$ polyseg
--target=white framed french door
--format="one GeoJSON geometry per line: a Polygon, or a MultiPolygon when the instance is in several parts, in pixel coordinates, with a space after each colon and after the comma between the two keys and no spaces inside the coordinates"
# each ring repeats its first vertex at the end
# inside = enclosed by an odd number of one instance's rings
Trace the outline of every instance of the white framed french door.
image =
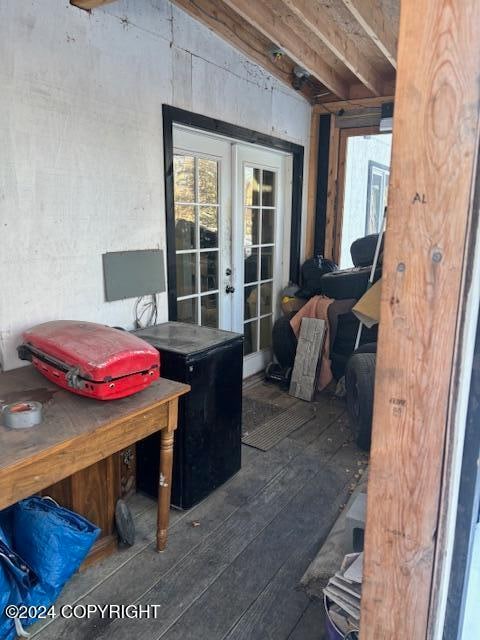
{"type": "Polygon", "coordinates": [[[173,127],[174,162],[175,257],[176,261],[177,317],[179,321],[232,330],[232,298],[229,292],[231,285],[231,248],[232,192],[231,143],[227,140],[179,127],[173,127]]]}
{"type": "Polygon", "coordinates": [[[278,314],[280,291],[288,282],[289,233],[291,214],[290,208],[291,196],[291,156],[251,145],[235,145],[234,152],[235,181],[233,218],[234,226],[232,246],[236,293],[233,308],[234,330],[244,334],[244,378],[261,371],[272,358],[271,346],[272,326],[278,314]]]}
{"type": "Polygon", "coordinates": [[[249,376],[263,369],[271,359],[271,330],[279,309],[279,292],[288,282],[292,160],[291,155],[237,142],[212,134],[175,126],[173,130],[176,292],[178,320],[243,333],[245,338],[244,377],[249,376]]]}

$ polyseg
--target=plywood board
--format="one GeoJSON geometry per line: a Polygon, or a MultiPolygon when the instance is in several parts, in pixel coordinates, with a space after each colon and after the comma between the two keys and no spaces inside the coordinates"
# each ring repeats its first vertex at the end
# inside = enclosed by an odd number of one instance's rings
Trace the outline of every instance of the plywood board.
{"type": "Polygon", "coordinates": [[[304,400],[311,401],[315,394],[317,383],[317,373],[325,336],[325,321],[320,319],[312,318],[303,318],[301,326],[296,355],[289,394],[304,400]]]}

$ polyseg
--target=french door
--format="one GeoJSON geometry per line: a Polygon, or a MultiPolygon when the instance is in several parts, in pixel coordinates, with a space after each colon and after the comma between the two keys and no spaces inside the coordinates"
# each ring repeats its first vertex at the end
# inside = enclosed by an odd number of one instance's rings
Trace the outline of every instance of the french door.
{"type": "Polygon", "coordinates": [[[273,322],[278,313],[280,289],[288,282],[288,274],[285,269],[288,253],[285,253],[285,225],[290,225],[290,216],[286,203],[291,201],[285,197],[291,189],[291,180],[287,179],[287,158],[283,155],[253,146],[238,145],[234,151],[236,178],[236,185],[234,201],[234,230],[233,254],[237,284],[234,302],[234,330],[244,333],[244,373],[245,377],[262,370],[271,359],[271,339],[273,322]]]}
{"type": "Polygon", "coordinates": [[[291,176],[291,156],[250,145],[241,145],[232,140],[174,126],[174,181],[177,320],[243,333],[245,337],[244,377],[261,370],[271,358],[271,329],[278,310],[279,289],[288,282],[288,264],[289,248],[284,231],[290,224],[291,176]]]}
{"type": "Polygon", "coordinates": [[[227,289],[231,268],[231,144],[227,141],[196,133],[185,129],[174,128],[174,193],[175,215],[175,248],[177,299],[177,317],[178,321],[232,330],[232,300],[227,289]]]}

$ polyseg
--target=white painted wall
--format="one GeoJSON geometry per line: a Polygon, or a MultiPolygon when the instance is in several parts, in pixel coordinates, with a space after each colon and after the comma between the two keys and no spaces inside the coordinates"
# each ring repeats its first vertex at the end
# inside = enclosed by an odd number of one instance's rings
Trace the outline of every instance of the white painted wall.
{"type": "MultiPolygon", "coordinates": [[[[89,14],[70,6],[68,0],[0,0],[0,261],[1,277],[0,304],[0,364],[5,370],[19,365],[15,350],[23,329],[54,318],[81,319],[132,327],[134,300],[105,303],[101,254],[110,251],[165,247],[165,225],[161,104],[167,103],[267,133],[304,145],[307,158],[311,106],[301,97],[166,0],[119,0],[89,14]]],[[[160,321],[167,320],[167,294],[160,294],[160,321]]]]}

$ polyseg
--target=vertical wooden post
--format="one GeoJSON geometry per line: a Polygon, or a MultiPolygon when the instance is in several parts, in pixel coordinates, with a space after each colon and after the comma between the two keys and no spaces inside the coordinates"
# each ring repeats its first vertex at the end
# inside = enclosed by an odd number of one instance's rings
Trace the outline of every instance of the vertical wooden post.
{"type": "Polygon", "coordinates": [[[312,106],[309,145],[308,189],[307,200],[307,217],[305,233],[305,258],[309,258],[313,256],[314,248],[315,221],[316,215],[317,176],[318,168],[318,151],[320,114],[312,106]]]}
{"type": "Polygon", "coordinates": [[[452,374],[459,347],[457,336],[461,327],[465,274],[471,265],[466,259],[472,211],[472,185],[478,150],[480,90],[480,2],[476,0],[420,0],[402,3],[401,14],[392,164],[377,363],[372,452],[369,487],[360,640],[424,640],[427,633],[447,417],[452,374]]]}
{"type": "Polygon", "coordinates": [[[338,167],[339,153],[340,131],[336,124],[336,117],[332,115],[331,120],[330,140],[329,149],[329,164],[327,194],[326,220],[325,241],[325,249],[324,254],[327,259],[335,260],[335,235],[337,208],[338,167]]]}

